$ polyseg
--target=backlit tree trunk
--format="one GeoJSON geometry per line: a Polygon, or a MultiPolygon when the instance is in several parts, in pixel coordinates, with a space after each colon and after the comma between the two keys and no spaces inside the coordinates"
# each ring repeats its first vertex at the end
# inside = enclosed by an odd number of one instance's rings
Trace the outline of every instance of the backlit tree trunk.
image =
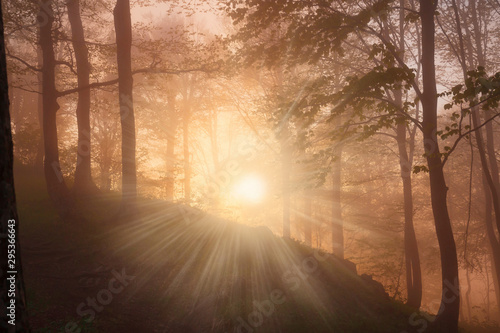
{"type": "MultiPolygon", "coordinates": [[[[43,131],[43,97],[42,93],[43,85],[43,76],[42,72],[37,72],[37,79],[39,86],[39,93],[37,99],[37,112],[38,120],[40,131],[40,139],[37,146],[37,152],[34,163],[34,167],[35,171],[43,171],[44,149],[44,143],[42,131],[43,131]]],[[[37,50],[38,67],[41,68],[43,67],[43,56],[42,51],[40,45],[38,45],[37,50]]]]}
{"type": "Polygon", "coordinates": [[[175,109],[175,94],[171,91],[167,91],[167,109],[168,115],[167,136],[167,147],[166,158],[167,166],[166,189],[166,199],[170,201],[174,199],[175,171],[175,149],[176,139],[177,121],[177,117],[175,109]]]}
{"type": "MultiPolygon", "coordinates": [[[[483,138],[483,129],[476,130],[474,134],[476,141],[483,173],[483,188],[485,195],[485,217],[486,231],[492,253],[492,272],[495,272],[494,277],[495,292],[498,304],[500,304],[500,298],[498,286],[500,279],[500,243],[497,237],[493,223],[493,213],[494,213],[497,230],[500,230],[500,205],[499,201],[500,189],[498,169],[495,150],[494,146],[492,122],[488,122],[485,126],[486,132],[486,143],[483,138]]],[[[467,79],[467,70],[475,68],[477,58],[477,65],[485,67],[486,63],[486,56],[483,47],[483,37],[481,30],[478,13],[476,9],[476,3],[473,1],[468,3],[473,25],[474,35],[467,28],[466,32],[470,34],[469,38],[463,38],[461,25],[460,12],[456,1],[453,0],[452,3],[455,13],[456,22],[460,45],[461,63],[463,72],[464,80],[467,79]],[[468,52],[466,59],[466,48],[468,52]]],[[[476,129],[481,123],[479,112],[481,108],[477,106],[471,108],[473,125],[476,129]]],[[[485,122],[494,115],[489,111],[485,111],[485,122]]]]}
{"type": "Polygon", "coordinates": [[[304,214],[303,218],[304,228],[304,232],[305,244],[309,246],[312,246],[312,230],[313,220],[314,222],[312,215],[312,191],[310,190],[305,190],[304,193],[305,197],[304,198],[304,214]]]}
{"type": "MultiPolygon", "coordinates": [[[[487,231],[487,235],[490,243],[492,262],[492,274],[494,282],[494,287],[498,309],[500,310],[500,242],[498,236],[500,234],[495,234],[493,222],[493,209],[492,196],[488,187],[488,182],[486,181],[486,177],[483,177],[483,185],[485,196],[485,222],[487,231]]],[[[485,126],[486,132],[486,143],[489,163],[493,184],[497,193],[500,191],[499,172],[494,145],[493,130],[492,123],[490,122],[485,126]]],[[[489,119],[494,115],[488,110],[485,114],[487,119],[489,119]]],[[[497,229],[500,233],[500,229],[497,223],[497,229]]],[[[495,217],[499,213],[495,211],[495,217]]],[[[498,224],[498,219],[496,219],[496,220],[498,224]]]]}
{"type": "Polygon", "coordinates": [[[336,150],[335,161],[333,162],[332,173],[333,192],[332,195],[332,253],[338,257],[344,260],[344,231],[342,214],[341,203],[342,177],[341,178],[342,164],[342,147],[340,142],[336,150]]]}
{"type": "Polygon", "coordinates": [[[292,160],[288,126],[288,120],[285,120],[283,127],[280,134],[281,158],[282,180],[282,189],[283,211],[282,217],[283,221],[283,238],[291,238],[290,219],[290,182],[291,166],[292,160]]]}
{"type": "Polygon", "coordinates": [[[118,74],[119,80],[118,85],[122,135],[122,213],[126,210],[132,209],[135,204],[137,196],[136,153],[135,118],[133,104],[133,81],[131,65],[131,54],[132,34],[130,4],[129,0],[117,0],[114,12],[114,18],[117,48],[117,54],[118,74]]]}
{"type": "Polygon", "coordinates": [[[411,164],[406,147],[406,125],[404,121],[397,125],[397,137],[399,152],[401,175],[403,186],[404,214],[404,246],[405,254],[406,276],[407,293],[408,295],[407,304],[413,308],[417,309],[421,307],[422,291],[422,280],[419,253],[414,227],[413,218],[413,194],[412,196],[411,164]]]}
{"type": "MultiPolygon", "coordinates": [[[[488,122],[485,126],[486,138],[486,149],[479,150],[479,154],[487,153],[488,159],[481,155],[481,163],[488,163],[483,166],[483,172],[488,172],[488,167],[491,174],[491,182],[488,183],[487,176],[483,177],[483,185],[485,196],[485,222],[493,260],[492,265],[492,273],[494,282],[495,292],[498,309],[500,310],[500,242],[498,236],[500,236],[500,213],[498,204],[495,206],[492,201],[493,197],[491,191],[496,192],[497,197],[500,192],[499,170],[496,158],[495,145],[493,131],[493,126],[492,122],[488,122]],[[497,226],[497,233],[495,234],[493,223],[493,209],[497,226]]],[[[478,14],[475,1],[471,1],[469,4],[471,10],[473,27],[475,32],[474,39],[476,48],[478,64],[484,67],[486,64],[486,56],[483,47],[483,37],[481,33],[478,14]]],[[[490,119],[493,115],[490,110],[485,110],[485,120],[490,119]]]]}
{"type": "MultiPolygon", "coordinates": [[[[410,152],[407,148],[407,126],[405,116],[401,116],[396,127],[396,137],[398,148],[401,175],[403,186],[404,216],[404,243],[405,263],[407,294],[407,305],[415,309],[419,309],[421,305],[422,295],[422,279],[419,252],[414,226],[413,217],[412,167],[413,145],[410,146],[410,152]]],[[[404,0],[400,0],[399,35],[399,56],[404,59],[405,55],[405,25],[404,0]]],[[[403,109],[403,95],[401,89],[395,92],[395,102],[398,107],[403,109]]],[[[412,145],[414,142],[414,134],[409,138],[412,145]]]]}
{"type": "Polygon", "coordinates": [[[438,144],[437,131],[437,97],[435,63],[435,28],[434,17],[437,4],[437,0],[420,0],[420,13],[422,29],[422,59],[423,91],[421,100],[423,111],[422,124],[425,154],[429,171],[432,209],[440,251],[442,278],[442,296],[440,309],[436,320],[433,324],[442,332],[451,333],[458,333],[458,321],[460,305],[460,299],[457,255],[455,242],[447,206],[447,194],[448,188],[445,181],[441,156],[438,144]]]}
{"type": "Polygon", "coordinates": [[[58,149],[58,141],[56,119],[56,114],[59,108],[55,83],[55,69],[56,63],[53,44],[52,27],[54,20],[51,0],[45,0],[40,3],[40,12],[38,18],[40,22],[40,44],[42,52],[43,98],[43,134],[45,158],[44,159],[44,171],[48,193],[60,216],[64,219],[70,218],[70,214],[72,206],[69,199],[69,192],[65,183],[60,167],[58,149]]]}
{"type": "MultiPolygon", "coordinates": [[[[78,91],[78,99],[76,113],[77,117],[78,137],[77,162],[75,173],[75,177],[73,190],[77,195],[88,194],[97,189],[92,180],[91,173],[91,135],[90,118],[91,96],[90,88],[86,88],[78,91]]],[[[72,36],[72,42],[75,54],[77,69],[78,88],[88,87],[90,83],[90,67],[87,47],[85,42],[83,25],[81,20],[80,7],[80,0],[71,0],[67,2],[68,18],[71,26],[72,36]]]]}
{"type": "Polygon", "coordinates": [[[191,167],[190,163],[189,140],[189,128],[191,115],[191,111],[189,101],[186,93],[184,104],[185,102],[183,113],[183,141],[184,163],[184,200],[186,204],[189,204],[191,200],[191,167]]]}

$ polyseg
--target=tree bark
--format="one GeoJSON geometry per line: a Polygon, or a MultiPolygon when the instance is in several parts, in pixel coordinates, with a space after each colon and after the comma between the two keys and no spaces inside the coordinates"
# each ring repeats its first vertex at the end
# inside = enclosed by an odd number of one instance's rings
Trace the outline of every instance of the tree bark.
{"type": "Polygon", "coordinates": [[[403,118],[397,126],[397,140],[399,151],[400,167],[403,186],[404,214],[404,242],[407,292],[408,296],[407,303],[411,308],[419,309],[421,305],[422,293],[422,280],[420,262],[418,247],[413,220],[413,194],[412,196],[411,164],[406,146],[406,125],[403,118]]]}
{"type": "Polygon", "coordinates": [[[458,266],[456,247],[447,206],[447,187],[444,176],[441,155],[438,144],[437,133],[437,96],[435,62],[435,28],[434,17],[437,4],[437,0],[420,0],[420,13],[422,29],[422,59],[423,91],[421,100],[423,111],[423,118],[422,123],[425,154],[429,171],[431,198],[432,208],[440,252],[442,275],[442,298],[438,315],[434,324],[441,332],[454,333],[458,332],[458,321],[460,305],[458,266]]]}
{"type": "Polygon", "coordinates": [[[135,120],[133,104],[133,81],[131,63],[132,30],[131,21],[130,4],[129,0],[118,0],[114,9],[114,19],[117,47],[118,85],[122,135],[122,199],[121,214],[134,209],[137,197],[136,152],[135,120]]]}
{"type": "Polygon", "coordinates": [[[291,166],[292,160],[289,134],[288,125],[288,119],[286,119],[283,124],[283,127],[280,134],[281,156],[282,182],[283,217],[282,215],[283,223],[283,238],[291,238],[290,217],[290,182],[291,166]]]}
{"type": "Polygon", "coordinates": [[[189,128],[191,115],[190,102],[186,92],[185,97],[184,95],[185,100],[183,120],[183,142],[184,164],[184,198],[185,204],[190,204],[191,198],[191,167],[190,163],[189,140],[189,128]]]}
{"type": "MultiPolygon", "coordinates": [[[[487,228],[487,232],[491,250],[492,259],[492,274],[494,282],[494,287],[498,311],[500,316],[500,239],[500,219],[496,217],[497,229],[497,233],[495,234],[492,215],[493,211],[492,196],[487,187],[489,185],[484,176],[483,181],[483,186],[485,194],[485,221],[487,228]]],[[[490,122],[485,125],[486,137],[486,148],[492,180],[492,184],[497,194],[500,192],[499,170],[496,158],[494,136],[492,123],[490,122]]],[[[493,115],[491,111],[487,110],[485,113],[485,118],[490,119],[493,115]]],[[[495,211],[495,217],[500,216],[500,211],[495,211]]]]}
{"type": "MultiPolygon", "coordinates": [[[[404,245],[406,276],[407,296],[407,305],[415,309],[419,309],[421,305],[422,293],[422,281],[420,261],[417,241],[415,233],[413,218],[413,204],[412,181],[411,175],[412,171],[414,132],[410,136],[410,150],[408,153],[407,144],[407,126],[405,116],[400,116],[396,128],[396,137],[398,148],[401,175],[403,186],[404,218],[404,245]]],[[[405,56],[405,41],[404,37],[405,31],[405,25],[404,0],[400,0],[399,34],[400,38],[398,53],[403,60],[405,56]]],[[[403,109],[403,93],[400,89],[394,92],[395,102],[398,107],[403,109]]]]}
{"type": "Polygon", "coordinates": [[[167,145],[166,160],[167,166],[166,189],[166,199],[170,201],[174,199],[175,171],[175,149],[176,139],[177,121],[177,117],[175,109],[175,95],[172,91],[167,91],[167,111],[168,115],[167,136],[167,145]]]}
{"type": "Polygon", "coordinates": [[[305,194],[304,199],[304,215],[303,219],[304,231],[305,244],[309,246],[312,246],[312,226],[314,219],[313,221],[312,212],[312,191],[310,190],[305,190],[304,193],[305,194]]]}
{"type": "Polygon", "coordinates": [[[0,241],[0,284],[0,313],[0,331],[9,333],[30,331],[26,306],[26,293],[23,276],[19,238],[19,221],[17,213],[13,169],[13,146],[11,130],[11,121],[9,111],[9,100],[5,46],[2,10],[0,3],[0,122],[1,126],[0,135],[0,173],[1,180],[0,193],[0,232],[1,236],[0,241]],[[15,317],[14,326],[7,322],[13,318],[6,315],[12,311],[7,309],[13,299],[15,303],[15,317]],[[9,279],[13,277],[15,296],[9,295],[9,290],[12,284],[9,279]],[[14,262],[8,261],[8,254],[15,250],[15,257],[14,262]],[[10,235],[16,235],[12,239],[10,235]],[[10,243],[11,238],[14,243],[10,243]]]}
{"type": "Polygon", "coordinates": [[[69,198],[69,192],[64,180],[59,161],[57,128],[56,121],[56,114],[59,108],[55,83],[55,69],[56,63],[54,49],[54,43],[52,33],[52,27],[54,20],[51,0],[45,0],[40,3],[39,21],[41,19],[40,30],[40,44],[42,52],[42,59],[43,65],[42,69],[43,81],[42,95],[43,113],[43,136],[45,157],[44,160],[44,171],[48,193],[60,216],[64,219],[71,219],[72,202],[69,198]]]}
{"type": "Polygon", "coordinates": [[[77,69],[78,88],[83,88],[78,91],[78,99],[76,112],[77,118],[78,137],[77,160],[73,192],[78,196],[94,193],[97,189],[91,177],[91,131],[90,122],[91,92],[89,87],[90,81],[90,68],[88,52],[85,40],[83,27],[80,10],[80,0],[71,0],[67,2],[68,18],[71,26],[72,36],[72,42],[75,54],[77,69]]]}
{"type": "MultiPolygon", "coordinates": [[[[494,223],[492,216],[494,212],[497,230],[500,230],[500,211],[499,194],[498,189],[495,185],[495,180],[488,164],[486,154],[484,141],[482,135],[481,130],[477,130],[474,134],[475,136],[481,162],[483,173],[483,187],[485,195],[485,217],[486,231],[492,252],[493,264],[495,268],[491,270],[496,272],[494,278],[499,282],[500,278],[499,274],[500,270],[500,243],[495,232],[494,223]]],[[[473,128],[477,128],[480,122],[478,113],[479,109],[477,108],[473,108],[472,113],[472,118],[473,128]]],[[[490,156],[490,161],[494,169],[496,165],[496,161],[492,162],[490,156]]],[[[500,296],[498,293],[498,288],[496,288],[497,303],[500,296]]],[[[495,159],[495,155],[493,155],[493,159],[495,159]]]]}
{"type": "MultiPolygon", "coordinates": [[[[38,120],[40,131],[40,140],[38,144],[36,158],[35,156],[34,167],[35,171],[43,171],[44,149],[44,143],[42,131],[43,131],[43,97],[42,93],[43,81],[43,74],[40,72],[37,73],[37,78],[39,86],[39,93],[37,99],[37,112],[38,120]]],[[[37,49],[38,67],[41,68],[43,67],[43,56],[42,51],[40,45],[38,45],[37,49]]],[[[39,30],[37,34],[40,34],[39,30]]]]}
{"type": "Polygon", "coordinates": [[[339,146],[336,150],[336,158],[333,163],[332,174],[332,185],[333,190],[332,197],[332,253],[343,260],[345,256],[344,251],[344,233],[342,213],[341,202],[342,180],[341,174],[342,168],[342,147],[339,142],[339,146]]]}
{"type": "MultiPolygon", "coordinates": [[[[483,188],[485,196],[485,219],[486,231],[492,252],[492,270],[493,272],[500,267],[500,244],[495,233],[493,223],[493,212],[494,210],[497,229],[500,230],[500,206],[498,201],[499,197],[500,189],[498,177],[498,167],[495,156],[492,123],[485,124],[487,139],[487,144],[486,146],[482,136],[482,129],[475,130],[475,135],[483,173],[483,188]],[[489,156],[489,165],[487,156],[489,156]]],[[[474,34],[471,33],[469,29],[465,29],[469,35],[466,39],[467,43],[465,46],[461,25],[460,13],[456,0],[451,0],[455,14],[456,27],[459,39],[460,62],[462,67],[464,80],[467,80],[467,70],[474,68],[478,65],[484,67],[486,64],[486,59],[482,44],[483,35],[480,30],[479,18],[477,13],[475,0],[468,3],[472,20],[472,24],[474,29],[474,34]],[[466,46],[468,54],[464,51],[466,46]],[[475,43],[475,49],[474,51],[473,42],[475,43]],[[477,64],[475,60],[477,57],[477,64]]],[[[471,108],[472,125],[476,128],[480,125],[479,107],[476,106],[471,108]]],[[[493,276],[498,305],[500,302],[500,298],[499,291],[497,287],[500,280],[500,276],[498,272],[493,276]]],[[[487,120],[492,116],[490,112],[486,111],[485,116],[487,120]]]]}

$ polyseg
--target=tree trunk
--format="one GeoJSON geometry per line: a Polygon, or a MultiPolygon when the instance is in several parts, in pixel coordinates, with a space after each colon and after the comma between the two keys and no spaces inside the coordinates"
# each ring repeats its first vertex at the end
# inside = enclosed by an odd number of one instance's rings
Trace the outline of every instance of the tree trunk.
{"type": "MultiPolygon", "coordinates": [[[[492,206],[492,198],[490,192],[486,196],[486,209],[490,209],[485,212],[485,217],[489,220],[485,222],[488,225],[487,232],[491,247],[492,260],[492,276],[493,276],[497,306],[500,316],[500,243],[499,239],[500,233],[500,228],[498,228],[498,218],[497,221],[497,234],[494,233],[492,214],[493,211],[492,206]]],[[[500,193],[499,170],[496,158],[495,146],[492,123],[490,122],[485,125],[486,135],[486,146],[493,184],[497,193],[500,193]]],[[[485,113],[485,118],[490,119],[493,115],[491,111],[487,110],[485,113]]],[[[486,185],[484,177],[483,180],[483,187],[486,193],[488,191],[484,185],[486,185]]]]}
{"type": "Polygon", "coordinates": [[[119,96],[122,136],[122,204],[121,211],[122,215],[126,210],[134,210],[137,196],[137,187],[136,160],[135,156],[136,150],[135,121],[133,105],[133,81],[131,63],[132,30],[131,21],[130,4],[129,0],[117,0],[114,12],[114,18],[117,48],[117,53],[119,96]]]}
{"type": "MultiPolygon", "coordinates": [[[[189,127],[191,115],[190,116],[191,111],[190,109],[189,100],[185,100],[183,120],[183,140],[184,162],[184,198],[185,204],[190,204],[191,198],[191,167],[190,163],[189,140],[189,127]]],[[[188,99],[187,95],[185,95],[184,99],[188,99]]]]}
{"type": "Polygon", "coordinates": [[[419,253],[417,241],[414,228],[413,217],[413,207],[412,184],[411,175],[412,169],[406,146],[406,125],[403,118],[397,126],[397,140],[399,151],[400,167],[403,186],[404,214],[404,242],[406,273],[406,281],[408,298],[406,304],[413,308],[419,309],[421,305],[422,293],[422,280],[419,253]]]}
{"type": "Polygon", "coordinates": [[[314,219],[313,221],[312,212],[312,191],[308,190],[305,190],[304,195],[305,193],[304,200],[304,213],[303,220],[304,230],[305,244],[309,246],[312,246],[312,226],[314,219]]]}
{"type": "MultiPolygon", "coordinates": [[[[43,170],[44,150],[44,143],[42,131],[43,131],[43,97],[42,93],[43,81],[43,74],[40,72],[37,73],[37,78],[39,86],[39,93],[37,97],[37,110],[38,120],[40,131],[40,139],[38,143],[37,152],[34,163],[34,167],[35,171],[39,171],[43,170]]],[[[43,57],[42,50],[39,44],[37,48],[38,67],[43,69],[43,57]]],[[[40,34],[39,30],[37,34],[40,34]]]]}
{"type": "Polygon", "coordinates": [[[45,20],[44,24],[40,24],[40,44],[43,56],[43,65],[42,69],[43,81],[43,134],[45,158],[44,159],[44,171],[48,193],[60,216],[64,219],[71,219],[72,202],[69,198],[69,192],[65,183],[60,167],[58,149],[58,141],[56,119],[56,114],[59,108],[57,101],[57,93],[55,83],[55,69],[56,63],[53,45],[52,27],[54,20],[51,0],[45,0],[40,3],[40,9],[39,20],[45,20]]]}
{"type": "Polygon", "coordinates": [[[470,296],[471,290],[470,271],[469,273],[470,267],[470,266],[468,263],[466,266],[466,274],[467,290],[465,293],[465,297],[467,312],[468,320],[472,322],[471,303],[470,296]]]}
{"type": "MultiPolygon", "coordinates": [[[[91,172],[91,134],[90,119],[91,97],[90,88],[79,90],[76,113],[77,117],[78,139],[77,160],[73,190],[76,195],[86,195],[94,192],[98,189],[92,181],[91,172]]],[[[72,42],[75,54],[77,69],[78,88],[87,87],[90,83],[90,67],[87,47],[85,42],[83,25],[81,20],[80,7],[80,0],[70,0],[67,2],[68,18],[71,26],[72,36],[72,42]]]]}
{"type": "Polygon", "coordinates": [[[420,11],[422,30],[422,59],[423,91],[421,100],[423,111],[423,118],[422,123],[425,154],[429,171],[432,208],[440,252],[442,275],[442,295],[441,304],[438,315],[434,324],[441,332],[454,333],[458,332],[458,322],[460,303],[458,264],[455,242],[447,206],[447,187],[444,176],[441,155],[438,144],[437,133],[437,97],[435,63],[435,30],[434,17],[437,4],[437,0],[420,0],[420,11]]]}
{"type": "Polygon", "coordinates": [[[290,219],[290,182],[291,166],[292,160],[288,126],[288,120],[285,120],[282,130],[280,134],[281,156],[282,180],[282,188],[283,210],[283,238],[291,238],[290,219]]]}
{"type": "Polygon", "coordinates": [[[7,333],[26,332],[30,331],[26,306],[26,293],[23,276],[19,238],[19,221],[17,213],[13,169],[13,146],[11,130],[11,121],[9,111],[9,100],[6,59],[2,10],[0,5],[0,122],[1,126],[0,135],[0,172],[2,183],[0,187],[0,226],[2,238],[0,238],[0,284],[0,301],[1,305],[0,324],[0,330],[7,333]],[[8,315],[12,310],[8,309],[15,300],[15,321],[8,322],[13,319],[8,315]],[[15,296],[10,295],[9,291],[13,282],[15,296]],[[15,261],[8,260],[8,254],[15,254],[15,261]],[[12,239],[10,235],[16,236],[12,239]]]}
{"type": "Polygon", "coordinates": [[[487,258],[488,258],[487,254],[484,254],[484,265],[486,280],[486,322],[490,322],[491,309],[490,290],[490,281],[488,269],[488,262],[487,258]]]}
{"type": "Polygon", "coordinates": [[[342,165],[342,148],[339,143],[339,147],[336,151],[336,159],[333,163],[332,174],[333,191],[332,196],[332,253],[338,257],[344,260],[344,233],[341,204],[342,179],[341,175],[342,165]]]}
{"type": "Polygon", "coordinates": [[[176,139],[177,121],[177,117],[175,109],[175,95],[171,91],[167,91],[167,111],[168,115],[167,136],[167,145],[166,160],[167,166],[166,189],[166,199],[173,202],[174,196],[175,174],[175,149],[176,139]]]}
{"type": "MultiPolygon", "coordinates": [[[[419,309],[421,305],[422,293],[422,281],[420,261],[417,241],[414,228],[413,215],[413,205],[412,182],[412,167],[414,138],[414,134],[410,135],[410,150],[408,153],[407,144],[407,126],[405,117],[401,115],[396,126],[396,137],[398,148],[401,175],[403,186],[404,216],[404,248],[406,273],[407,299],[407,305],[415,309],[419,309]]],[[[404,59],[405,55],[405,41],[404,37],[405,31],[405,25],[404,0],[400,0],[399,35],[399,56],[404,59]]],[[[398,107],[403,108],[403,92],[400,90],[394,92],[395,102],[398,107]]]]}
{"type": "MultiPolygon", "coordinates": [[[[485,220],[487,236],[490,244],[493,261],[491,265],[495,267],[491,271],[496,273],[494,277],[496,280],[495,286],[497,286],[500,279],[500,243],[495,232],[493,217],[493,212],[494,212],[497,230],[500,230],[498,226],[500,223],[500,209],[498,191],[495,185],[495,180],[490,172],[490,170],[486,156],[483,138],[482,139],[481,129],[474,132],[478,148],[483,172],[483,187],[485,195],[485,220]]],[[[477,128],[479,125],[478,107],[473,109],[472,114],[473,127],[477,128]]],[[[497,303],[499,301],[500,296],[498,292],[498,288],[496,288],[497,303]]],[[[490,156],[490,164],[493,163],[493,168],[495,167],[496,161],[492,162],[490,156]]],[[[495,159],[495,155],[493,155],[493,159],[495,159]]]]}
{"type": "MultiPolygon", "coordinates": [[[[496,158],[495,147],[492,122],[488,122],[485,126],[486,134],[486,147],[478,148],[484,175],[483,180],[483,187],[485,195],[485,220],[488,238],[492,252],[492,271],[495,289],[496,300],[500,312],[500,291],[498,286],[500,285],[500,242],[497,236],[500,236],[500,212],[498,202],[498,197],[500,190],[499,170],[496,158]],[[497,234],[495,234],[492,215],[494,209],[497,228],[497,234]],[[486,173],[488,171],[488,165],[491,172],[491,179],[489,182],[486,173]],[[491,202],[496,195],[498,203],[491,202]],[[485,153],[487,153],[489,164],[487,163],[485,153]]],[[[471,1],[469,4],[471,10],[473,27],[475,34],[474,39],[476,48],[478,65],[484,67],[486,63],[485,53],[483,49],[482,39],[483,35],[481,34],[478,14],[475,1],[471,1]]],[[[489,119],[494,115],[488,109],[485,113],[485,120],[489,119]]],[[[476,140],[483,142],[480,131],[476,135],[476,140]]]]}

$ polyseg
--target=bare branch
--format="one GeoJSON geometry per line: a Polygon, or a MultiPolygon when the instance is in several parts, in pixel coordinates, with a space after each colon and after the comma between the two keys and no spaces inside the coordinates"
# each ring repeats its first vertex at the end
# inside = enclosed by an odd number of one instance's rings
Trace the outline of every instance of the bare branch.
{"type": "Polygon", "coordinates": [[[13,55],[7,50],[6,56],[15,60],[16,60],[20,62],[30,69],[34,71],[40,72],[43,71],[39,68],[30,64],[21,58],[18,57],[13,55]]]}
{"type": "Polygon", "coordinates": [[[462,139],[468,135],[480,129],[487,124],[492,121],[497,117],[500,116],[500,113],[498,113],[493,116],[477,127],[470,130],[459,135],[459,136],[455,141],[453,145],[450,150],[446,153],[443,159],[442,165],[444,166],[448,158],[451,154],[456,148],[461,140],[462,139]]]}

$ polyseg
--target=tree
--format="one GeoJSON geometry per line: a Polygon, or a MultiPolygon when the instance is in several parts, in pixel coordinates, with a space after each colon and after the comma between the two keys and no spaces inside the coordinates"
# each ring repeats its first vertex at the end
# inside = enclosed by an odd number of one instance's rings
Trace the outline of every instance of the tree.
{"type": "Polygon", "coordinates": [[[48,193],[61,217],[66,220],[71,217],[72,204],[69,199],[69,192],[65,182],[61,171],[59,159],[56,114],[59,109],[59,105],[57,101],[58,93],[56,89],[56,79],[55,75],[56,63],[54,48],[54,42],[52,30],[54,21],[54,18],[51,0],[44,0],[40,2],[40,12],[38,18],[40,26],[40,37],[39,41],[42,52],[42,74],[43,86],[42,90],[43,112],[43,136],[45,157],[44,160],[44,171],[48,193]]]}
{"type": "Polygon", "coordinates": [[[130,7],[130,0],[117,0],[114,12],[114,18],[117,48],[118,80],[119,90],[118,88],[122,131],[122,212],[132,208],[137,197],[136,153],[135,120],[133,105],[133,82],[131,62],[132,31],[130,7]]]}
{"type": "MultiPolygon", "coordinates": [[[[469,114],[471,122],[468,127],[473,129],[483,173],[483,189],[485,197],[485,222],[487,238],[491,249],[494,285],[498,304],[500,304],[500,296],[498,288],[500,281],[500,243],[493,224],[493,216],[495,216],[497,230],[500,230],[500,214],[499,193],[500,187],[498,167],[495,155],[495,146],[492,121],[495,117],[491,107],[487,105],[482,110],[476,97],[478,90],[469,89],[469,107],[464,109],[461,103],[466,102],[459,98],[457,102],[461,108],[461,118],[469,114]],[[481,124],[481,110],[484,120],[481,124]],[[483,135],[486,131],[486,141],[483,135]]],[[[454,54],[461,68],[465,86],[471,86],[474,75],[484,76],[487,65],[486,46],[489,26],[483,10],[482,17],[478,13],[476,2],[462,3],[464,8],[460,8],[460,2],[451,0],[451,7],[453,11],[453,17],[452,21],[455,28],[454,32],[456,36],[457,45],[450,44],[450,48],[454,50],[454,54]],[[463,28],[462,21],[472,21],[472,26],[463,28]],[[474,72],[474,68],[480,68],[480,72],[474,72]]],[[[455,98],[466,93],[462,91],[462,84],[453,89],[455,98]]],[[[469,265],[467,261],[467,278],[469,278],[469,265]]],[[[478,5],[485,6],[483,2],[478,5]]],[[[496,100],[495,95],[492,100],[496,100]]]]}
{"type": "Polygon", "coordinates": [[[13,146],[11,132],[11,121],[9,111],[9,100],[3,19],[2,8],[0,3],[0,122],[1,126],[0,139],[1,152],[0,161],[0,175],[2,183],[1,187],[0,230],[2,237],[0,244],[1,265],[0,270],[1,287],[0,295],[1,309],[0,326],[3,332],[30,332],[28,317],[26,309],[26,292],[24,284],[19,238],[19,221],[17,212],[13,170],[13,146]],[[7,309],[12,304],[15,300],[15,325],[9,323],[13,318],[7,315],[13,311],[7,309]],[[14,264],[11,260],[6,261],[14,248],[15,253],[14,264]],[[12,284],[14,284],[14,299],[10,294],[12,284]],[[14,239],[14,243],[9,242],[14,239]],[[8,273],[13,271],[17,273],[8,273]]]}
{"type": "MultiPolygon", "coordinates": [[[[404,216],[404,239],[407,293],[407,304],[415,309],[419,309],[421,305],[422,295],[422,280],[420,260],[413,219],[414,212],[413,211],[412,171],[416,125],[415,124],[409,138],[407,138],[407,122],[404,115],[399,115],[396,126],[396,139],[398,147],[401,175],[403,186],[404,216]],[[409,150],[407,147],[409,142],[409,150]]],[[[404,59],[405,55],[405,25],[404,0],[400,0],[399,19],[399,39],[398,52],[400,57],[404,59]]],[[[403,90],[398,90],[394,92],[394,103],[403,111],[403,90]]],[[[421,43],[418,39],[417,43],[421,43]]],[[[418,111],[418,105],[416,107],[418,111]]]]}
{"type": "Polygon", "coordinates": [[[66,3],[68,12],[68,18],[71,26],[72,34],[72,42],[76,60],[78,87],[79,86],[77,107],[76,111],[78,128],[78,139],[77,160],[73,190],[76,195],[88,194],[97,190],[91,178],[91,138],[90,115],[91,102],[90,77],[90,67],[88,51],[84,35],[84,31],[80,11],[80,0],[71,0],[66,3]]]}
{"type": "Polygon", "coordinates": [[[420,0],[420,11],[422,38],[422,74],[423,90],[421,94],[422,112],[422,121],[423,141],[429,173],[432,209],[440,250],[442,277],[442,298],[438,317],[434,325],[444,332],[458,332],[458,321],[460,305],[458,266],[456,247],[447,206],[447,194],[448,188],[444,177],[442,156],[440,152],[437,134],[437,102],[438,98],[436,84],[435,49],[435,27],[434,18],[438,1],[420,0]],[[451,285],[456,290],[450,290],[451,285]]]}

